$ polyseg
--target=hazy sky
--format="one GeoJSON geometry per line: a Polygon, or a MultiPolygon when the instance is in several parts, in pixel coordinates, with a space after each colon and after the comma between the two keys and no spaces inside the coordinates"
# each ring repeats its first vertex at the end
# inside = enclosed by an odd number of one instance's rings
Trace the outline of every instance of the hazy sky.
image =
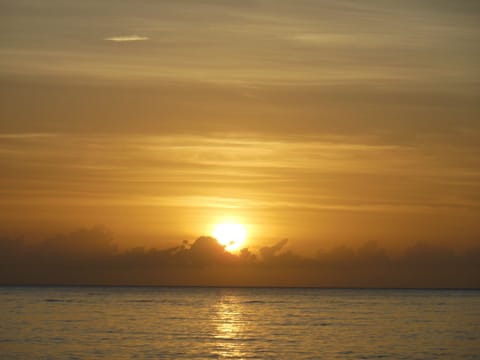
{"type": "Polygon", "coordinates": [[[254,252],[285,237],[290,240],[287,247],[302,255],[341,245],[357,247],[373,239],[386,249],[405,249],[420,241],[461,250],[480,246],[480,1],[424,1],[260,0],[240,1],[122,1],[0,0],[0,232],[9,236],[23,235],[34,238],[98,224],[108,227],[123,247],[145,245],[163,248],[210,234],[214,224],[230,218],[246,224],[249,235],[246,245],[254,252]]]}

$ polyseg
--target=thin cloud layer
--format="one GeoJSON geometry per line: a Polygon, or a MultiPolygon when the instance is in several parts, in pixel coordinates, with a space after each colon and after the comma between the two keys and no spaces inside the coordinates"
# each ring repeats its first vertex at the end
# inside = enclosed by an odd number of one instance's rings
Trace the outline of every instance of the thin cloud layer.
{"type": "MultiPolygon", "coordinates": [[[[0,49],[0,234],[50,234],[91,223],[105,223],[121,236],[119,244],[135,247],[140,238],[162,249],[182,240],[206,233],[224,217],[234,217],[251,228],[248,246],[256,246],[256,260],[237,274],[189,274],[188,267],[178,265],[180,273],[158,269],[158,251],[144,257],[142,252],[131,254],[153,264],[150,271],[137,264],[145,276],[135,277],[129,266],[104,278],[105,282],[135,283],[142,279],[156,283],[221,283],[247,284],[252,277],[259,284],[318,284],[358,284],[360,279],[327,264],[325,273],[317,269],[320,259],[313,259],[315,275],[301,267],[288,273],[273,263],[306,264],[299,254],[344,243],[347,250],[328,255],[357,258],[356,249],[368,239],[378,239],[389,254],[422,241],[449,247],[458,253],[479,245],[480,233],[480,66],[480,1],[351,1],[321,0],[179,1],[120,2],[116,1],[77,2],[18,0],[3,0],[0,15],[2,30],[0,49]],[[291,253],[261,247],[285,233],[294,238],[291,253]]],[[[193,263],[204,261],[192,255],[211,248],[207,239],[174,255],[164,254],[166,263],[186,258],[193,263]]],[[[78,281],[100,282],[99,261],[95,260],[91,276],[77,271],[78,281]]],[[[106,269],[118,266],[118,255],[107,256],[106,269]]],[[[408,268],[391,284],[411,284],[405,278],[408,268]]],[[[384,263],[379,274],[390,274],[384,263]]],[[[61,282],[56,271],[51,278],[61,282]]]]}
{"type": "Polygon", "coordinates": [[[104,38],[104,40],[108,41],[119,42],[125,42],[140,41],[144,41],[149,40],[149,37],[142,36],[136,35],[127,35],[125,36],[116,36],[104,38]]]}
{"type": "Polygon", "coordinates": [[[136,78],[147,79],[166,77],[192,78],[229,83],[270,84],[329,84],[367,85],[372,82],[381,87],[407,85],[410,88],[426,87],[431,91],[441,88],[460,92],[477,77],[478,6],[467,0],[457,0],[454,7],[447,2],[437,3],[410,1],[387,3],[371,0],[358,3],[329,0],[312,2],[307,0],[285,1],[280,5],[275,1],[219,2],[180,2],[162,1],[144,2],[140,7],[134,2],[119,3],[109,1],[75,5],[49,0],[42,1],[41,12],[35,11],[37,4],[30,0],[23,2],[8,0],[0,16],[3,32],[10,41],[3,41],[0,50],[0,68],[25,74],[45,72],[61,75],[77,74],[81,76],[122,79],[136,78]],[[163,39],[147,49],[139,49],[135,55],[118,57],[114,49],[92,50],[91,39],[99,34],[117,34],[119,24],[138,33],[114,35],[105,38],[110,41],[137,41],[146,39],[141,33],[163,39]],[[71,43],[72,38],[76,39],[73,46],[64,52],[57,51],[71,43]]]}
{"type": "Polygon", "coordinates": [[[460,288],[480,288],[480,248],[468,250],[462,254],[456,254],[449,248],[423,243],[419,243],[407,249],[403,255],[395,257],[391,256],[374,242],[369,242],[357,249],[346,247],[337,247],[313,257],[303,257],[291,251],[284,250],[287,240],[260,249],[258,255],[245,248],[238,254],[228,253],[214,238],[202,236],[192,243],[185,241],[178,246],[166,249],[148,249],[140,247],[119,251],[114,242],[111,234],[103,228],[97,227],[57,235],[36,243],[5,237],[0,237],[0,284],[92,284],[115,285],[186,285],[219,286],[287,286],[342,287],[460,288]]]}
{"type": "Polygon", "coordinates": [[[381,239],[387,250],[409,246],[419,240],[449,245],[460,251],[477,244],[480,232],[477,219],[480,213],[479,183],[480,173],[473,170],[479,167],[478,144],[455,144],[448,141],[468,140],[468,136],[447,138],[444,145],[429,146],[429,137],[417,137],[425,141],[416,143],[387,142],[381,138],[357,136],[268,136],[225,135],[74,134],[58,133],[49,136],[33,133],[11,133],[0,140],[0,168],[4,169],[0,182],[0,213],[0,232],[23,233],[27,223],[31,232],[56,233],[58,224],[74,229],[80,224],[99,223],[106,224],[133,241],[140,234],[172,241],[195,238],[199,233],[208,233],[221,216],[237,216],[241,222],[252,225],[252,237],[259,248],[270,238],[287,234],[295,239],[295,250],[321,246],[329,247],[340,241],[356,247],[367,239],[381,239]]]}

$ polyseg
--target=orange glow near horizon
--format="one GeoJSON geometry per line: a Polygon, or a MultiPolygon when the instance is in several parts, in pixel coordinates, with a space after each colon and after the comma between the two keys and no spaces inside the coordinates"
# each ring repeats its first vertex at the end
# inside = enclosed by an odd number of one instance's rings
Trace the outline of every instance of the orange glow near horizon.
{"type": "Polygon", "coordinates": [[[0,4],[0,269],[0,284],[94,283],[151,285],[380,286],[480,286],[480,277],[468,269],[480,262],[480,1],[310,1],[98,1],[2,0],[0,4]]]}

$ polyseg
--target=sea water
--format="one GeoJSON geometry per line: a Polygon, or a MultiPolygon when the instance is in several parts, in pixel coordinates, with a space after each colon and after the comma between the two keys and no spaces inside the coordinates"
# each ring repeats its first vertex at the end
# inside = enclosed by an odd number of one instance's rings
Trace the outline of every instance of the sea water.
{"type": "Polygon", "coordinates": [[[440,290],[340,290],[318,289],[234,288],[106,287],[0,287],[0,359],[377,359],[480,359],[480,291],[440,290]]]}

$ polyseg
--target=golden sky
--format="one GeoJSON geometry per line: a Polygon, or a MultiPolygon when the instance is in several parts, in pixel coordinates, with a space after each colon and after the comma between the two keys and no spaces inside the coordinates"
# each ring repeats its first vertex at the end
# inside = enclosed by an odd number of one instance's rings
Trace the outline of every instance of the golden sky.
{"type": "Polygon", "coordinates": [[[33,238],[100,224],[111,230],[122,247],[147,246],[164,248],[211,233],[213,224],[229,219],[245,224],[249,234],[246,244],[253,252],[288,237],[288,248],[305,255],[342,245],[357,248],[372,239],[388,250],[402,250],[420,241],[462,250],[480,245],[480,3],[476,1],[284,0],[212,1],[118,1],[0,0],[0,232],[9,236],[22,235],[33,238]]]}

